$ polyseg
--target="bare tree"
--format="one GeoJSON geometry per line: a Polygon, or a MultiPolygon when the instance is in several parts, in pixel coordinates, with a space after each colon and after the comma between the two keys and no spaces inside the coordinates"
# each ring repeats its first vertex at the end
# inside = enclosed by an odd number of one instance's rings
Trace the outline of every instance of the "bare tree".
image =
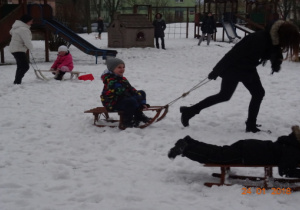
{"type": "Polygon", "coordinates": [[[298,16],[300,8],[300,4],[299,0],[293,0],[293,6],[292,4],[293,10],[292,9],[294,17],[294,22],[297,23],[298,23],[298,16]]]}
{"type": "Polygon", "coordinates": [[[127,5],[132,6],[133,6],[137,4],[143,4],[141,0],[126,0],[124,1],[127,5]]]}
{"type": "Polygon", "coordinates": [[[120,6],[122,0],[103,0],[103,2],[105,6],[109,13],[109,15],[112,21],[114,19],[114,15],[118,10],[120,6]]]}
{"type": "Polygon", "coordinates": [[[91,0],[91,8],[96,12],[98,17],[99,17],[101,16],[101,12],[102,8],[103,0],[91,0]]]}
{"type": "Polygon", "coordinates": [[[278,5],[278,9],[280,14],[283,18],[285,20],[286,20],[290,13],[292,8],[293,2],[293,0],[283,0],[279,1],[278,5]]]}

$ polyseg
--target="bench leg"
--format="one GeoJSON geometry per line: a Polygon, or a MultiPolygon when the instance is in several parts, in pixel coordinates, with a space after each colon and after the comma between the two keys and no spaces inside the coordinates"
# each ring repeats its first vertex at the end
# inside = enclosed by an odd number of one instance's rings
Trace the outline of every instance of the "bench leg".
{"type": "Polygon", "coordinates": [[[99,114],[97,113],[93,113],[94,117],[94,125],[96,125],[96,123],[99,119],[99,114]]]}
{"type": "Polygon", "coordinates": [[[123,112],[118,112],[118,113],[120,117],[119,124],[118,128],[119,126],[119,129],[123,130],[127,129],[123,126],[123,119],[124,121],[123,116],[123,112]]]}
{"type": "Polygon", "coordinates": [[[264,167],[264,173],[265,171],[264,180],[264,187],[267,188],[268,188],[269,183],[273,177],[273,171],[272,169],[274,168],[270,167],[264,167]]]}
{"type": "Polygon", "coordinates": [[[225,184],[225,180],[226,176],[229,172],[230,171],[230,167],[221,167],[223,166],[220,167],[221,173],[219,174],[213,173],[212,176],[215,177],[219,177],[220,179],[219,183],[212,183],[210,182],[204,183],[205,186],[212,187],[213,185],[220,186],[224,185],[229,186],[231,186],[231,184],[225,184]]]}

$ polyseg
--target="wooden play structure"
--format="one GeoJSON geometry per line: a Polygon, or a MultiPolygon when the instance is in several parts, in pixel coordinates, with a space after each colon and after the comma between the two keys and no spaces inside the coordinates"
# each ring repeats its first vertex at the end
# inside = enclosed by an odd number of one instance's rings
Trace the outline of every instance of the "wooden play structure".
{"type": "Polygon", "coordinates": [[[244,11],[243,13],[238,11],[239,6],[238,4],[238,0],[204,0],[203,13],[199,11],[195,16],[195,37],[200,38],[200,29],[202,20],[207,12],[212,12],[214,16],[216,22],[216,26],[223,29],[222,41],[224,41],[225,32],[230,40],[236,38],[237,36],[235,32],[236,28],[237,28],[245,32],[245,35],[252,32],[263,29],[271,22],[279,19],[277,12],[277,7],[278,1],[274,0],[245,0],[244,11]]]}
{"type": "Polygon", "coordinates": [[[117,48],[145,47],[154,47],[154,28],[152,24],[148,19],[146,15],[140,14],[120,14],[116,13],[114,19],[111,23],[108,29],[108,47],[117,48]]]}
{"type": "Polygon", "coordinates": [[[213,164],[205,164],[204,167],[219,167],[221,172],[222,173],[213,173],[212,176],[218,178],[219,178],[219,182],[207,182],[203,185],[210,187],[215,186],[224,186],[222,185],[230,186],[235,183],[227,183],[227,181],[231,181],[238,180],[243,181],[239,183],[248,188],[253,187],[259,188],[270,189],[277,188],[276,183],[280,183],[280,189],[288,188],[292,191],[300,191],[300,186],[290,185],[293,184],[300,183],[300,178],[277,178],[273,177],[273,168],[277,168],[277,165],[252,165],[230,164],[217,164],[211,163],[213,164]],[[234,167],[247,168],[251,167],[264,168],[264,176],[247,176],[232,174],[230,169],[234,167]],[[282,187],[284,183],[286,187],[282,187]],[[251,183],[248,182],[251,181],[251,183]]]}
{"type": "Polygon", "coordinates": [[[19,0],[17,5],[10,4],[6,4],[0,5],[0,10],[1,14],[0,25],[2,36],[0,36],[1,63],[4,63],[4,47],[8,45],[10,41],[11,37],[9,31],[13,23],[17,20],[24,14],[28,14],[32,16],[34,21],[31,27],[32,34],[37,33],[44,37],[45,43],[45,61],[49,61],[49,37],[51,32],[61,37],[71,45],[72,44],[83,52],[87,54],[95,56],[97,64],[98,57],[102,57],[102,59],[106,59],[107,56],[114,57],[116,56],[117,52],[116,50],[99,49],[91,44],[64,25],[54,19],[53,14],[52,8],[48,3],[47,5],[47,0],[43,0],[44,4],[27,4],[27,0],[19,0]]]}

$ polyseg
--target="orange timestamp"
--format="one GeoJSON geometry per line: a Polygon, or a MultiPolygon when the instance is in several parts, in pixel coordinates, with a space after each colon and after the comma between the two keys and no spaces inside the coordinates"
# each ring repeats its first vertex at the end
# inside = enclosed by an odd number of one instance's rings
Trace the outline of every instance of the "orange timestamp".
{"type": "MultiPolygon", "coordinates": [[[[257,195],[266,194],[266,189],[264,188],[242,188],[242,193],[241,193],[242,195],[257,194],[257,195]]],[[[270,194],[274,195],[278,195],[282,194],[286,195],[290,195],[292,192],[291,188],[271,188],[271,190],[270,194]]]]}

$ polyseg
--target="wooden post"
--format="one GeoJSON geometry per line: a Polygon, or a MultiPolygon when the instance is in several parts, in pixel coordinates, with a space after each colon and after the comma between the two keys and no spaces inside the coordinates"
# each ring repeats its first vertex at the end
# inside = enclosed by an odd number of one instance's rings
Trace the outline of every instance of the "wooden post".
{"type": "Polygon", "coordinates": [[[44,31],[45,35],[45,61],[48,62],[49,62],[49,33],[48,29],[45,29],[45,33],[44,31]]]}
{"type": "Polygon", "coordinates": [[[4,48],[1,48],[1,63],[2,63],[6,62],[4,60],[4,48]]]}
{"type": "Polygon", "coordinates": [[[148,8],[148,18],[152,24],[152,5],[149,5],[148,8]]]}
{"type": "Polygon", "coordinates": [[[23,14],[27,14],[27,0],[23,0],[23,14]]]}
{"type": "Polygon", "coordinates": [[[188,7],[186,13],[187,11],[186,19],[186,24],[187,22],[186,27],[186,38],[188,38],[188,34],[189,22],[189,8],[188,7]]]}

